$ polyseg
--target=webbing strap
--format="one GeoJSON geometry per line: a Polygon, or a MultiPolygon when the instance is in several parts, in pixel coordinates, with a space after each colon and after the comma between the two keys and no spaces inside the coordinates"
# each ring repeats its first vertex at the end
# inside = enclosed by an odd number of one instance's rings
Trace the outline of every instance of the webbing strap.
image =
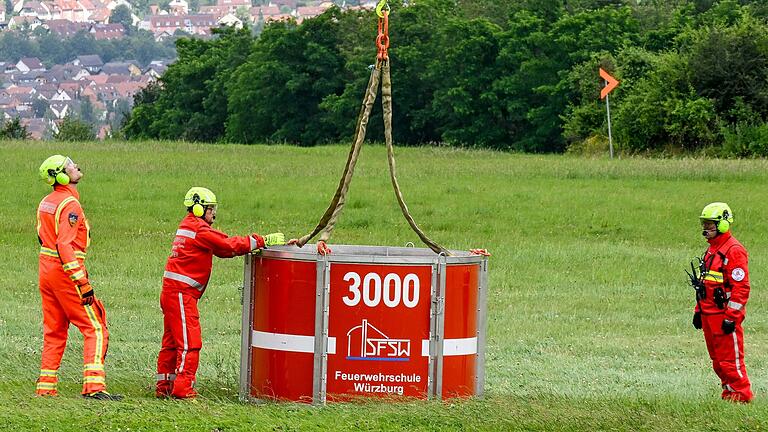
{"type": "Polygon", "coordinates": [[[384,128],[390,174],[391,180],[397,200],[403,215],[408,222],[412,229],[427,246],[437,254],[443,253],[447,255],[451,255],[449,251],[428,238],[418,226],[411,215],[403,198],[402,193],[397,180],[392,135],[392,94],[389,62],[384,60],[383,65],[382,92],[382,102],[385,128],[384,128]]]}
{"type": "Polygon", "coordinates": [[[427,246],[436,253],[451,255],[449,251],[428,238],[415,222],[407,207],[397,180],[392,137],[392,97],[390,68],[388,60],[378,60],[375,68],[372,69],[368,85],[356,126],[355,139],[350,150],[344,172],[338,186],[335,194],[329,206],[313,231],[298,240],[297,246],[302,247],[318,233],[322,232],[319,240],[325,242],[329,239],[346,201],[346,197],[361,147],[365,137],[370,114],[378,92],[379,80],[382,84],[382,104],[384,116],[385,136],[390,174],[391,179],[397,200],[403,214],[410,226],[427,246]]]}
{"type": "Polygon", "coordinates": [[[297,245],[301,248],[320,231],[324,231],[320,239],[325,241],[329,238],[338,217],[346,201],[346,196],[354,171],[354,170],[365,135],[367,128],[369,116],[376,98],[380,76],[380,68],[376,67],[371,72],[368,86],[358,118],[356,129],[355,138],[350,150],[344,172],[337,188],[337,190],[329,206],[313,231],[299,239],[297,245]]]}

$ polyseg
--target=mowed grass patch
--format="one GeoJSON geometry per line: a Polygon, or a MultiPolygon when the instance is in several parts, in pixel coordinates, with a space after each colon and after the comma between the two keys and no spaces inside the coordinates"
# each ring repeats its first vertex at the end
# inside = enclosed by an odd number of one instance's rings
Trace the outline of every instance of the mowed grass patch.
{"type": "MultiPolygon", "coordinates": [[[[192,186],[209,187],[221,201],[216,227],[231,234],[285,232],[288,237],[303,235],[314,227],[333,195],[348,153],[346,145],[316,147],[205,145],[178,143],[59,143],[1,142],[0,151],[12,164],[0,174],[9,194],[0,219],[0,289],[0,427],[21,430],[298,430],[376,429],[403,430],[459,429],[622,430],[730,429],[749,430],[768,428],[767,384],[768,337],[766,281],[768,258],[768,162],[762,161],[587,159],[431,148],[397,148],[398,178],[413,217],[431,238],[451,249],[488,248],[491,252],[486,397],[475,401],[339,404],[317,409],[291,404],[250,405],[238,402],[242,258],[215,261],[211,285],[200,303],[204,343],[197,385],[203,397],[195,403],[154,400],[152,388],[162,326],[159,298],[162,271],[178,222],[183,216],[182,196],[192,186]],[[109,390],[127,395],[125,403],[93,404],[79,398],[82,338],[73,328],[61,371],[61,397],[53,400],[33,398],[43,341],[37,278],[36,204],[50,189],[36,177],[39,163],[54,152],[69,155],[83,167],[82,203],[94,230],[87,264],[97,294],[106,303],[111,335],[107,365],[109,390]],[[746,321],[747,365],[758,399],[749,407],[719,402],[719,383],[712,372],[701,335],[689,325],[694,299],[683,272],[689,260],[705,248],[696,217],[706,203],[726,200],[735,212],[734,234],[748,247],[753,288],[746,321]]],[[[401,215],[390,185],[384,147],[368,146],[363,149],[347,205],[332,236],[332,243],[400,246],[418,240],[401,215]]]]}

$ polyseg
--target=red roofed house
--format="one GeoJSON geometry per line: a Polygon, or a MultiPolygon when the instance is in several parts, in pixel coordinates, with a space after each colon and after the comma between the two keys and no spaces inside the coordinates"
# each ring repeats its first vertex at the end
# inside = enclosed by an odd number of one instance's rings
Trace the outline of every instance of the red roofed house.
{"type": "Polygon", "coordinates": [[[169,12],[174,15],[185,15],[189,13],[189,6],[187,1],[183,0],[173,0],[168,4],[169,12]]]}
{"type": "Polygon", "coordinates": [[[250,9],[250,14],[253,22],[258,22],[260,19],[266,21],[271,17],[283,15],[278,6],[271,5],[269,6],[255,6],[250,9]]]}
{"type": "Polygon", "coordinates": [[[38,27],[42,24],[42,21],[38,18],[34,16],[12,16],[8,22],[8,28],[11,29],[18,28],[27,25],[32,31],[38,27]]]}
{"type": "Polygon", "coordinates": [[[88,32],[97,40],[101,40],[122,39],[125,35],[125,29],[122,23],[114,23],[112,24],[93,24],[88,32]]]}
{"type": "Polygon", "coordinates": [[[213,16],[217,21],[224,16],[229,13],[229,8],[225,6],[200,6],[199,11],[202,14],[209,14],[213,16]]]}
{"type": "Polygon", "coordinates": [[[270,3],[279,7],[286,6],[291,9],[294,10],[297,8],[298,4],[298,0],[271,0],[270,3]]]}
{"type": "Polygon", "coordinates": [[[109,23],[109,19],[112,11],[105,7],[99,7],[92,12],[89,17],[88,21],[99,24],[105,24],[109,23]]]}
{"type": "Polygon", "coordinates": [[[216,5],[220,7],[227,7],[230,13],[234,13],[239,7],[243,7],[247,9],[250,9],[252,5],[250,0],[217,0],[216,5]]]}
{"type": "Polygon", "coordinates": [[[33,57],[31,58],[23,58],[19,60],[16,64],[16,69],[22,72],[39,71],[45,71],[45,68],[37,57],[33,57]]]}
{"type": "Polygon", "coordinates": [[[63,38],[68,38],[75,35],[78,31],[85,30],[89,28],[88,24],[79,22],[75,22],[65,19],[54,19],[46,22],[43,26],[48,28],[50,32],[54,33],[63,38]]]}
{"type": "Polygon", "coordinates": [[[91,0],[53,0],[53,4],[54,14],[58,14],[59,17],[63,19],[67,19],[74,22],[86,22],[91,14],[96,11],[97,7],[93,4],[91,0]]]}
{"type": "Polygon", "coordinates": [[[182,30],[190,34],[209,35],[211,27],[216,27],[216,21],[212,15],[208,14],[199,14],[197,15],[181,15],[177,16],[167,15],[156,15],[145,18],[145,22],[148,21],[148,30],[157,35],[165,32],[172,35],[176,30],[182,30]]]}
{"type": "Polygon", "coordinates": [[[19,86],[13,86],[4,90],[9,96],[13,97],[22,95],[26,95],[35,93],[35,89],[33,87],[19,86]]]}
{"type": "Polygon", "coordinates": [[[31,16],[39,18],[41,20],[49,20],[53,18],[51,8],[44,2],[42,2],[35,0],[24,2],[22,9],[19,13],[20,16],[31,16]]]}
{"type": "Polygon", "coordinates": [[[323,13],[329,7],[315,6],[307,6],[305,7],[301,6],[296,9],[297,18],[302,19],[306,19],[315,17],[323,13]]]}
{"type": "Polygon", "coordinates": [[[90,81],[94,84],[105,84],[109,78],[110,76],[111,75],[102,74],[98,74],[96,75],[92,75],[86,79],[90,81]]]}
{"type": "Polygon", "coordinates": [[[40,140],[45,136],[49,126],[48,121],[44,119],[40,118],[26,118],[21,120],[21,124],[25,127],[31,139],[40,140]]]}

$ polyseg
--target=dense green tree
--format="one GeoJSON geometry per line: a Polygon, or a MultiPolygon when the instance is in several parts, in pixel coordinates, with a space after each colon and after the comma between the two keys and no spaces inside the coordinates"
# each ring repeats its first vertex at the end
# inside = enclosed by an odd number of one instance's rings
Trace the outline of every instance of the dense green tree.
{"type": "Polygon", "coordinates": [[[133,24],[132,14],[132,10],[128,6],[121,4],[113,9],[109,19],[109,23],[118,23],[123,25],[127,34],[130,35],[136,27],[133,24]]]}
{"type": "Polygon", "coordinates": [[[4,139],[23,140],[28,139],[30,136],[26,127],[27,126],[22,125],[18,116],[12,120],[8,122],[0,123],[0,139],[4,139]]]}
{"type": "Polygon", "coordinates": [[[742,11],[734,24],[727,27],[715,25],[697,31],[694,44],[690,48],[691,81],[698,95],[712,100],[718,112],[726,114],[735,107],[736,97],[753,107],[756,113],[764,115],[768,112],[768,26],[755,20],[746,11],[742,11]]]}
{"type": "MultiPolygon", "coordinates": [[[[616,144],[622,151],[704,151],[728,155],[765,154],[768,145],[748,144],[767,135],[768,100],[768,5],[759,0],[474,0],[412,0],[407,6],[392,3],[390,60],[392,65],[395,141],[400,144],[448,143],[535,152],[559,152],[587,141],[601,141],[606,134],[605,103],[598,98],[602,84],[596,72],[600,66],[612,72],[622,83],[611,96],[616,144]]],[[[127,137],[243,142],[276,141],[309,145],[351,138],[374,58],[376,18],[370,11],[341,11],[335,8],[300,25],[292,21],[265,24],[263,32],[221,33],[211,40],[179,40],[179,61],[170,67],[161,84],[142,92],[125,127],[127,137]]],[[[381,111],[377,102],[369,124],[369,139],[382,139],[381,111]]],[[[0,47],[11,47],[13,39],[0,36],[0,47]]]]}
{"type": "Polygon", "coordinates": [[[45,114],[49,108],[50,104],[46,99],[42,98],[38,98],[33,101],[32,105],[32,109],[36,118],[43,118],[45,114]]]}
{"type": "Polygon", "coordinates": [[[503,128],[504,116],[499,108],[498,95],[493,88],[493,83],[500,74],[497,65],[497,59],[499,52],[499,27],[485,20],[478,19],[470,21],[452,20],[442,30],[439,45],[447,48],[440,61],[433,63],[429,73],[430,80],[441,84],[433,96],[431,110],[434,121],[438,124],[437,131],[443,140],[450,143],[505,148],[508,137],[503,128]]]}
{"type": "Polygon", "coordinates": [[[58,126],[58,132],[54,134],[53,139],[60,141],[68,141],[72,142],[85,141],[92,141],[96,139],[96,137],[92,126],[88,123],[74,116],[67,115],[58,126]]]}
{"type": "Polygon", "coordinates": [[[87,124],[91,125],[95,125],[97,121],[97,115],[96,110],[90,98],[85,97],[81,99],[79,114],[79,119],[87,124]]]}
{"type": "Polygon", "coordinates": [[[160,83],[156,82],[150,84],[139,92],[134,95],[134,108],[131,112],[126,114],[122,125],[122,134],[128,139],[147,139],[160,137],[159,127],[157,122],[160,114],[157,102],[160,98],[163,90],[160,83]]]}
{"type": "Polygon", "coordinates": [[[341,12],[338,8],[332,8],[320,16],[309,20],[300,26],[292,22],[283,22],[268,26],[258,39],[247,62],[236,70],[227,89],[229,97],[229,115],[227,123],[227,139],[236,142],[253,142],[257,140],[286,141],[306,145],[338,139],[340,132],[329,123],[321,121],[320,104],[328,94],[341,94],[345,84],[339,73],[343,68],[344,63],[340,50],[342,38],[338,31],[341,12]]]}
{"type": "Polygon", "coordinates": [[[162,87],[154,87],[142,93],[136,100],[136,111],[128,121],[126,135],[132,137],[176,139],[180,138],[194,141],[216,141],[223,136],[227,112],[227,101],[224,91],[234,69],[244,62],[251,48],[252,38],[248,29],[237,30],[232,28],[215,29],[216,38],[211,40],[191,39],[180,39],[177,44],[179,59],[162,77],[162,87]],[[151,100],[151,106],[145,103],[151,100]]]}

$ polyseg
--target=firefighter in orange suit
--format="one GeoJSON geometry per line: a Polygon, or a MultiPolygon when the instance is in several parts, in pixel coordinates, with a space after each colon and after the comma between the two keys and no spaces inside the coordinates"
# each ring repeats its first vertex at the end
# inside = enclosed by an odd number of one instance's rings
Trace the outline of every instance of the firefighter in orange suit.
{"type": "Polygon", "coordinates": [[[208,285],[212,266],[212,257],[227,258],[243,255],[266,246],[285,244],[284,234],[280,233],[269,234],[263,237],[257,234],[239,237],[229,237],[224,233],[211,227],[216,217],[217,199],[211,191],[205,188],[193,187],[185,194],[184,203],[188,213],[182,220],[176,232],[170,255],[165,266],[160,302],[164,317],[164,331],[157,363],[156,396],[162,398],[170,396],[181,399],[194,398],[197,394],[194,388],[202,340],[197,303],[208,285]]]}
{"type": "Polygon", "coordinates": [[[704,236],[710,244],[701,261],[701,276],[697,291],[697,302],[694,313],[693,326],[697,329],[703,329],[706,344],[715,372],[721,380],[722,392],[721,397],[726,400],[746,403],[752,401],[753,395],[744,362],[744,334],[742,324],[745,318],[745,307],[748,300],[750,289],[747,252],[741,243],[732,236],[730,229],[733,219],[733,213],[727,204],[716,202],[706,206],[700,216],[704,236]]]}
{"type": "Polygon", "coordinates": [[[84,338],[82,395],[87,398],[102,400],[120,400],[123,396],[106,393],[104,361],[107,350],[109,337],[104,306],[95,296],[85,265],[86,252],[90,242],[90,227],[79,201],[77,186],[83,175],[78,166],[69,157],[54,155],[45,160],[39,170],[41,178],[54,188],[40,203],[37,212],[37,231],[40,244],[39,265],[39,285],[42,301],[44,336],[40,375],[37,381],[36,394],[43,396],[57,396],[58,371],[65,348],[70,323],[78,328],[84,338]]]}

